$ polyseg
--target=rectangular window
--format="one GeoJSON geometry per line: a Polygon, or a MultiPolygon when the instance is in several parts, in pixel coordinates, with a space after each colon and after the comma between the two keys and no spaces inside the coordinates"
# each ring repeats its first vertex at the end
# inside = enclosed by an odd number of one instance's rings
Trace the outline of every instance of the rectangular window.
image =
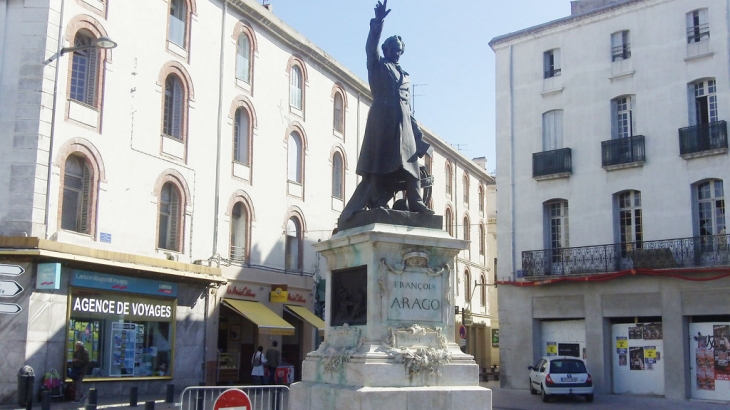
{"type": "Polygon", "coordinates": [[[560,49],[555,49],[544,52],[544,78],[550,78],[562,75],[561,74],[560,53],[560,49]]]}
{"type": "Polygon", "coordinates": [[[631,56],[629,31],[625,30],[614,33],[611,35],[612,55],[612,61],[615,61],[629,59],[631,56]]]}
{"type": "Polygon", "coordinates": [[[694,102],[690,107],[694,109],[694,125],[708,124],[718,121],[718,111],[716,89],[716,82],[713,78],[709,80],[700,81],[693,84],[694,102]]]}
{"type": "Polygon", "coordinates": [[[89,354],[90,363],[84,378],[110,378],[159,377],[172,375],[176,299],[146,297],[136,294],[111,293],[93,289],[71,288],[70,297],[70,316],[67,323],[66,348],[66,367],[71,368],[75,343],[81,340],[89,354]]]}
{"type": "Polygon", "coordinates": [[[563,148],[563,143],[562,139],[563,133],[563,110],[552,110],[554,111],[549,111],[543,114],[543,151],[549,151],[563,148]]]}
{"type": "Polygon", "coordinates": [[[643,231],[642,225],[641,192],[637,191],[626,191],[617,195],[618,219],[618,226],[622,253],[622,257],[626,257],[626,253],[642,247],[643,231]]]}
{"type": "Polygon", "coordinates": [[[708,9],[699,9],[686,14],[687,26],[687,43],[694,43],[709,40],[710,36],[708,13],[708,9]]]}
{"type": "Polygon", "coordinates": [[[633,136],[633,124],[632,99],[629,95],[612,100],[612,139],[627,138],[633,136]]]}
{"type": "Polygon", "coordinates": [[[548,247],[551,251],[552,259],[552,263],[557,263],[562,261],[562,256],[561,249],[569,247],[568,224],[568,201],[558,201],[546,203],[546,207],[548,230],[548,247]]]}
{"type": "Polygon", "coordinates": [[[184,0],[172,0],[170,5],[169,28],[169,36],[168,40],[184,49],[186,46],[185,42],[186,26],[186,8],[184,0]]]}

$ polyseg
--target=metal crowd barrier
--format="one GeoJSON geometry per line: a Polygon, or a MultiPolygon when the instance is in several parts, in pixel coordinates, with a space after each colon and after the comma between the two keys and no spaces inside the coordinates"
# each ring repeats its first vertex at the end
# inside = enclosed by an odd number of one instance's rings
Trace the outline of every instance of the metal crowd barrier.
{"type": "Polygon", "coordinates": [[[213,410],[216,399],[225,391],[231,389],[237,389],[243,391],[248,395],[252,405],[252,410],[287,410],[289,398],[289,387],[284,385],[247,385],[245,386],[197,386],[185,388],[181,393],[179,405],[180,410],[213,410]]]}

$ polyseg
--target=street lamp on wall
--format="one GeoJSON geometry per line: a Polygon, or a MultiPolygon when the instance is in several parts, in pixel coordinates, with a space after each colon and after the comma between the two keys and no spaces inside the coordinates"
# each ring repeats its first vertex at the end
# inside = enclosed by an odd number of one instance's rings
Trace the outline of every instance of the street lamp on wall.
{"type": "Polygon", "coordinates": [[[103,36],[94,40],[91,45],[87,45],[74,47],[65,47],[53,55],[43,62],[45,66],[66,53],[76,51],[92,49],[111,49],[116,48],[118,44],[109,38],[104,36],[103,36]]]}

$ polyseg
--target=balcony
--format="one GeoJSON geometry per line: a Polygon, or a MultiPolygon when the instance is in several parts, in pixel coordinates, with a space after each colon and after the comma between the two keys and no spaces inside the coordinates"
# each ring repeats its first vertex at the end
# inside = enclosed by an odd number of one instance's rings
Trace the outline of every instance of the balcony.
{"type": "Polygon", "coordinates": [[[523,278],[536,277],[604,274],[633,269],[673,269],[730,266],[730,235],[716,235],[685,238],[579,247],[528,251],[522,251],[522,264],[523,278]]]}
{"type": "Polygon", "coordinates": [[[569,177],[572,172],[572,153],[570,148],[562,148],[562,149],[533,153],[533,178],[539,180],[569,177]]]}
{"type": "Polygon", "coordinates": [[[645,159],[645,137],[642,135],[628,137],[610,140],[601,142],[602,156],[602,166],[605,170],[609,170],[640,166],[644,165],[645,159]]]}
{"type": "Polygon", "coordinates": [[[710,123],[696,125],[679,129],[680,156],[685,159],[710,155],[722,154],[728,152],[727,131],[727,126],[726,121],[717,121],[710,123]]]}

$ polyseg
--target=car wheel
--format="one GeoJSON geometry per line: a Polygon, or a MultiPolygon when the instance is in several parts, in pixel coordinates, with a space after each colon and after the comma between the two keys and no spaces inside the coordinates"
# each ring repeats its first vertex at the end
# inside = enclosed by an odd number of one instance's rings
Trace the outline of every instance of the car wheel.
{"type": "Polygon", "coordinates": [[[586,402],[593,402],[594,396],[593,394],[589,394],[585,395],[586,402]]]}
{"type": "Polygon", "coordinates": [[[529,389],[531,394],[534,395],[538,394],[538,392],[533,386],[532,380],[530,378],[529,381],[529,389]]]}
{"type": "Polygon", "coordinates": [[[548,402],[550,397],[545,391],[544,385],[541,385],[541,391],[542,401],[544,402],[548,402]]]}

